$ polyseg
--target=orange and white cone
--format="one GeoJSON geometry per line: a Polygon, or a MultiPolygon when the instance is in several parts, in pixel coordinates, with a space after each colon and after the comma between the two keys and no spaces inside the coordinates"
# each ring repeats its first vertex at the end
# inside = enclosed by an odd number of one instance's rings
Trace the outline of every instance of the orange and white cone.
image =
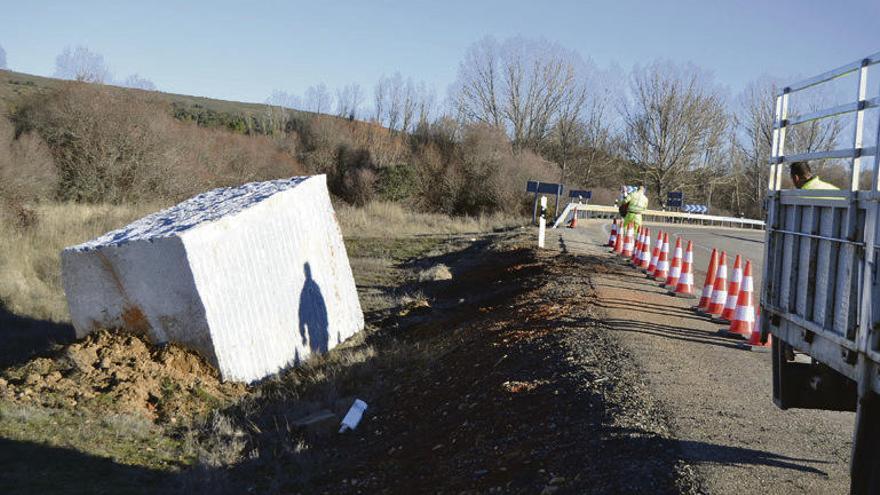
{"type": "Polygon", "coordinates": [[[738,347],[756,352],[769,352],[772,345],[772,335],[768,335],[766,343],[761,343],[761,329],[760,320],[761,316],[760,311],[760,306],[755,306],[755,323],[747,342],[738,344],[738,347]]]}
{"type": "Polygon", "coordinates": [[[578,211],[576,207],[572,212],[572,218],[568,227],[571,228],[576,228],[577,222],[578,211]]]}
{"type": "Polygon", "coordinates": [[[692,298],[694,297],[693,284],[693,273],[692,269],[693,259],[693,245],[692,241],[688,241],[687,248],[682,259],[681,272],[674,291],[675,296],[692,298]]]}
{"type": "Polygon", "coordinates": [[[722,252],[719,261],[714,283],[711,301],[705,313],[713,315],[721,315],[727,300],[727,261],[726,252],[722,252]]]}
{"type": "Polygon", "coordinates": [[[708,308],[711,300],[714,282],[718,264],[718,250],[713,248],[711,255],[701,296],[697,306],[693,308],[698,312],[705,312],[708,308]]]}
{"type": "Polygon", "coordinates": [[[681,238],[677,237],[669,272],[666,280],[661,285],[673,287],[676,285],[681,273],[681,266],[683,253],[682,251],[681,238]]]}
{"type": "Polygon", "coordinates": [[[631,258],[634,248],[634,229],[631,223],[625,231],[622,256],[625,258],[631,258]]]}
{"type": "Polygon", "coordinates": [[[650,252],[651,246],[650,235],[650,230],[645,227],[645,231],[643,243],[643,248],[640,254],[640,261],[639,266],[643,271],[647,270],[651,260],[650,252]]]}
{"type": "Polygon", "coordinates": [[[623,249],[624,238],[624,234],[621,226],[617,231],[615,242],[615,246],[613,252],[618,255],[622,255],[623,249]]]}
{"type": "Polygon", "coordinates": [[[751,273],[751,262],[747,261],[744,275],[741,285],[741,289],[738,293],[736,310],[732,316],[730,325],[727,330],[722,329],[722,333],[727,336],[735,337],[744,339],[749,337],[754,329],[755,321],[755,310],[752,299],[753,289],[753,279],[751,273]]]}
{"type": "Polygon", "coordinates": [[[634,249],[630,257],[630,261],[633,265],[637,264],[640,255],[640,251],[642,243],[643,235],[643,231],[642,227],[639,227],[635,239],[634,249]]]}
{"type": "Polygon", "coordinates": [[[736,310],[740,288],[743,278],[741,259],[741,255],[737,255],[728,285],[727,294],[727,298],[724,310],[720,317],[721,320],[732,321],[736,310]]]}
{"type": "Polygon", "coordinates": [[[655,280],[664,280],[668,277],[669,264],[668,260],[669,250],[668,234],[664,233],[661,250],[660,251],[657,264],[653,275],[654,275],[655,280]]]}
{"type": "Polygon", "coordinates": [[[606,247],[614,248],[616,241],[618,230],[617,220],[614,219],[611,227],[609,239],[606,247]]]}
{"type": "Polygon", "coordinates": [[[654,271],[655,272],[659,256],[660,251],[662,247],[663,239],[663,232],[659,230],[657,240],[646,272],[649,277],[653,276],[654,271]]]}

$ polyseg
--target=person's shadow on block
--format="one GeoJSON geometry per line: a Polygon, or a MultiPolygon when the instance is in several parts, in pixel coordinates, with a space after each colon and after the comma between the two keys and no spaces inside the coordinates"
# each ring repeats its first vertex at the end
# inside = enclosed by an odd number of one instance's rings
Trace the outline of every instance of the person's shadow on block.
{"type": "Polygon", "coordinates": [[[304,265],[304,271],[306,278],[301,294],[299,304],[299,329],[303,342],[307,343],[312,352],[323,353],[328,350],[329,340],[327,308],[319,286],[312,277],[310,265],[307,261],[304,265]]]}

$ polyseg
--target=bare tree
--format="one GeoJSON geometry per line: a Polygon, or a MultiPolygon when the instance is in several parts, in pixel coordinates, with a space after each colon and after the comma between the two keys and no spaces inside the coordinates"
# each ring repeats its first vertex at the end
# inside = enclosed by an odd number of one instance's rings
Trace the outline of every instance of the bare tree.
{"type": "Polygon", "coordinates": [[[7,69],[7,64],[6,53],[1,44],[0,47],[0,69],[7,69]]]}
{"type": "Polygon", "coordinates": [[[138,74],[132,74],[125,79],[120,85],[124,87],[151,91],[155,91],[157,89],[155,85],[151,80],[142,77],[138,74]]]}
{"type": "Polygon", "coordinates": [[[416,126],[423,128],[427,127],[435,111],[436,101],[436,93],[433,88],[428,88],[424,81],[418,84],[417,93],[417,119],[416,126]]]}
{"type": "Polygon", "coordinates": [[[628,157],[638,167],[641,177],[658,200],[664,200],[667,192],[693,186],[698,183],[700,174],[691,173],[703,163],[714,163],[703,153],[718,146],[727,126],[727,116],[721,96],[711,88],[709,79],[694,66],[680,67],[670,63],[655,63],[645,68],[635,68],[632,74],[629,100],[624,104],[623,113],[627,144],[626,149],[628,157]]]}
{"type": "Polygon", "coordinates": [[[470,46],[466,53],[465,58],[459,66],[457,79],[452,90],[451,98],[461,118],[466,121],[479,122],[498,127],[502,127],[503,113],[501,99],[502,86],[500,46],[494,38],[486,37],[470,46]]]}
{"type": "Polygon", "coordinates": [[[304,100],[305,110],[316,113],[325,113],[329,112],[333,104],[333,98],[324,83],[318,83],[320,84],[308,88],[305,93],[304,100]]]}
{"type": "Polygon", "coordinates": [[[359,84],[356,83],[347,85],[336,91],[337,96],[336,101],[337,114],[339,117],[348,118],[352,120],[359,118],[360,114],[360,109],[364,101],[364,95],[359,84]]]}
{"type": "Polygon", "coordinates": [[[284,91],[275,89],[265,101],[265,103],[269,105],[282,107],[292,109],[302,110],[304,108],[302,100],[299,96],[284,91]]]}
{"type": "Polygon", "coordinates": [[[772,81],[766,79],[750,83],[738,97],[740,107],[736,121],[742,132],[737,144],[744,162],[741,167],[743,187],[743,197],[747,198],[745,212],[754,217],[760,215],[760,208],[766,193],[768,177],[768,163],[771,153],[776,86],[772,81]]]}
{"type": "Polygon", "coordinates": [[[112,79],[111,74],[105,63],[102,55],[90,51],[87,47],[81,46],[77,46],[73,49],[66,47],[63,52],[56,57],[54,76],[64,79],[95,83],[103,83],[112,79]]]}

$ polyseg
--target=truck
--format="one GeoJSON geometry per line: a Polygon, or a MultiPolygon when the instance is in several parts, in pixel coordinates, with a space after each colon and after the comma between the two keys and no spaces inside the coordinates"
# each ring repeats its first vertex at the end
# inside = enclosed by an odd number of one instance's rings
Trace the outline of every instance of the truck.
{"type": "Polygon", "coordinates": [[[761,339],[771,339],[773,399],[777,407],[855,411],[850,491],[854,494],[880,494],[880,289],[876,263],[880,240],[880,154],[877,147],[880,140],[880,98],[877,94],[878,80],[869,87],[868,74],[880,70],[880,52],[780,89],[775,96],[766,209],[766,229],[761,302],[761,339]],[[787,164],[803,161],[845,171],[846,185],[839,190],[800,190],[785,187],[787,164]],[[843,133],[831,149],[792,149],[786,139],[798,132],[798,126],[814,126],[826,119],[836,119],[843,133]],[[844,90],[844,98],[830,104],[817,105],[838,95],[844,90]]]}

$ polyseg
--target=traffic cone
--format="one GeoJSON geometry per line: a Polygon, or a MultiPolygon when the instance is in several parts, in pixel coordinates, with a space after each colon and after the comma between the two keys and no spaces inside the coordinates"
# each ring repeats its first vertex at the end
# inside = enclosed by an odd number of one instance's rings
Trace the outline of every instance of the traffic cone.
{"type": "Polygon", "coordinates": [[[631,223],[627,228],[625,232],[623,249],[622,256],[625,258],[631,258],[634,248],[634,229],[631,223]]]}
{"type": "Polygon", "coordinates": [[[664,233],[661,250],[659,254],[658,261],[654,273],[655,280],[665,280],[668,275],[669,265],[668,259],[669,249],[668,234],[664,233]]]}
{"type": "Polygon", "coordinates": [[[770,352],[772,345],[772,334],[768,334],[766,343],[761,343],[761,330],[760,319],[761,317],[760,306],[755,306],[755,323],[747,342],[738,344],[737,347],[756,352],[770,352]]]}
{"type": "Polygon", "coordinates": [[[636,251],[634,252],[632,261],[634,265],[638,267],[641,261],[642,253],[644,249],[646,227],[640,227],[640,233],[636,251]]]}
{"type": "Polygon", "coordinates": [[[640,255],[641,244],[643,236],[643,232],[642,227],[639,227],[636,234],[634,248],[629,260],[633,264],[635,265],[640,255]]]}
{"type": "Polygon", "coordinates": [[[641,259],[640,260],[639,267],[644,271],[646,271],[649,265],[651,260],[650,251],[651,246],[650,235],[650,230],[646,227],[643,243],[643,248],[640,255],[641,259]]]}
{"type": "Polygon", "coordinates": [[[720,333],[727,337],[734,337],[742,339],[750,337],[755,327],[755,308],[752,304],[752,293],[755,289],[752,280],[752,261],[746,261],[746,268],[741,285],[741,289],[738,294],[736,300],[736,309],[730,319],[730,325],[727,329],[722,328],[720,333]]]}
{"type": "Polygon", "coordinates": [[[611,227],[609,239],[606,247],[614,248],[617,235],[618,226],[616,218],[614,219],[611,227]]]}
{"type": "Polygon", "coordinates": [[[619,255],[622,255],[623,249],[623,238],[624,236],[622,230],[622,226],[617,229],[615,236],[615,246],[613,252],[619,255]]]}
{"type": "Polygon", "coordinates": [[[706,311],[707,314],[716,315],[721,315],[727,300],[727,265],[726,252],[722,252],[719,261],[714,282],[712,296],[710,303],[706,311]]]}
{"type": "Polygon", "coordinates": [[[674,295],[681,297],[691,298],[695,297],[693,291],[693,274],[692,270],[693,256],[693,245],[692,241],[688,241],[687,249],[686,249],[682,260],[681,271],[677,284],[674,290],[674,295]]]}
{"type": "Polygon", "coordinates": [[[724,310],[721,315],[720,319],[728,322],[733,320],[736,309],[740,287],[743,277],[741,261],[741,255],[737,255],[728,285],[727,298],[724,310]]]}
{"type": "Polygon", "coordinates": [[[657,264],[660,251],[662,247],[663,239],[663,232],[658,230],[658,236],[655,247],[654,247],[650,262],[646,272],[648,277],[652,277],[656,269],[657,264]]]}
{"type": "Polygon", "coordinates": [[[705,312],[708,308],[711,301],[713,286],[718,264],[718,254],[717,250],[713,248],[708,266],[701,297],[697,305],[694,309],[698,312],[705,312]]]}
{"type": "Polygon", "coordinates": [[[572,212],[572,218],[568,227],[571,228],[576,228],[577,222],[578,211],[576,207],[572,212]]]}
{"type": "Polygon", "coordinates": [[[661,286],[666,286],[675,287],[681,272],[682,253],[681,238],[677,236],[674,252],[669,271],[667,279],[661,283],[661,286]]]}

